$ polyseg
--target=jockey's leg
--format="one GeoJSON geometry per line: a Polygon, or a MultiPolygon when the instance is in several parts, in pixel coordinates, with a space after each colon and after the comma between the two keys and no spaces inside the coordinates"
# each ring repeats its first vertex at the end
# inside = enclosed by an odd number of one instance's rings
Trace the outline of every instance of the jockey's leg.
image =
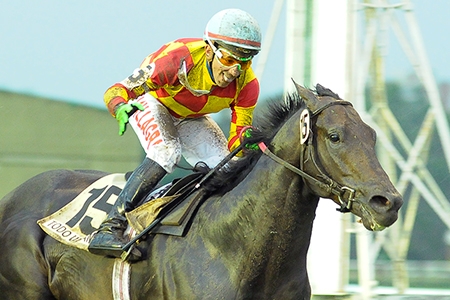
{"type": "Polygon", "coordinates": [[[136,100],[144,106],[144,110],[135,112],[129,121],[142,145],[146,153],[146,158],[137,169],[133,172],[119,196],[112,210],[91,241],[88,248],[91,253],[116,257],[120,257],[122,253],[121,249],[127,241],[123,238],[123,233],[126,227],[126,220],[124,213],[135,208],[145,195],[155,188],[164,175],[171,172],[176,164],[181,158],[181,148],[176,127],[174,123],[178,121],[174,119],[163,105],[150,95],[146,94],[136,100]]]}
{"type": "Polygon", "coordinates": [[[194,166],[197,162],[202,161],[206,163],[212,169],[230,153],[227,147],[227,140],[222,130],[210,116],[203,116],[203,117],[192,119],[186,119],[179,123],[177,127],[183,155],[186,160],[190,165],[194,166]]]}
{"type": "Polygon", "coordinates": [[[97,233],[93,237],[88,248],[91,253],[108,256],[120,257],[122,253],[121,249],[126,242],[123,235],[127,225],[125,213],[134,209],[142,198],[154,188],[167,172],[155,162],[146,157],[139,167],[135,169],[127,181],[115,204],[107,217],[100,226],[97,233]]]}

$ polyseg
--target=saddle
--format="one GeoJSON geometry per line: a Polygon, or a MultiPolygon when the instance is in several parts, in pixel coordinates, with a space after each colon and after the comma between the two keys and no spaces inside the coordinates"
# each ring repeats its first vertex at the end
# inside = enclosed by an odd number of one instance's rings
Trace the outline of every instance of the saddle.
{"type": "Polygon", "coordinates": [[[151,231],[153,233],[165,234],[179,236],[183,236],[186,232],[186,228],[194,212],[200,203],[204,195],[202,190],[195,190],[197,185],[205,175],[204,173],[195,172],[184,177],[176,179],[169,184],[161,187],[155,191],[151,192],[137,208],[125,214],[130,226],[139,234],[147,228],[157,219],[159,224],[155,224],[151,231]]]}
{"type": "MultiPolygon", "coordinates": [[[[204,194],[203,190],[197,187],[206,176],[204,173],[196,172],[177,179],[153,192],[146,197],[144,203],[126,214],[130,226],[127,230],[133,242],[149,233],[183,236],[188,228],[189,221],[193,216],[196,209],[202,201],[204,194]]],[[[110,174],[99,179],[84,190],[63,207],[54,213],[37,221],[38,225],[49,235],[60,242],[87,251],[92,233],[98,229],[126,182],[126,174],[110,174]]]]}

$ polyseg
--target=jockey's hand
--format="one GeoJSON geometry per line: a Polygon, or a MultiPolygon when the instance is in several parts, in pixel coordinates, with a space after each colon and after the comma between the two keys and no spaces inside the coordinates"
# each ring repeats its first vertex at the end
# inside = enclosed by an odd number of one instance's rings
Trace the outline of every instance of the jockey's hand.
{"type": "Polygon", "coordinates": [[[259,148],[258,144],[246,144],[245,147],[246,149],[251,150],[259,150],[259,148]]]}
{"type": "Polygon", "coordinates": [[[119,135],[123,135],[123,134],[126,130],[126,125],[128,124],[129,118],[130,116],[138,110],[144,110],[144,108],[142,104],[135,102],[137,103],[129,103],[123,104],[118,106],[115,112],[115,117],[119,124],[119,135]]]}
{"type": "Polygon", "coordinates": [[[259,150],[259,148],[258,143],[255,143],[255,138],[254,133],[257,133],[258,131],[259,130],[253,127],[250,127],[242,133],[242,142],[244,143],[244,147],[249,150],[259,150]],[[253,138],[253,142],[252,140],[253,138]]]}

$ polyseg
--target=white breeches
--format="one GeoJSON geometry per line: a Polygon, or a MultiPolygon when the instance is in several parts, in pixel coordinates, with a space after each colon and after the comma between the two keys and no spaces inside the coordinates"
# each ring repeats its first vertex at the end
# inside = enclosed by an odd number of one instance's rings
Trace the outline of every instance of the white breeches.
{"type": "Polygon", "coordinates": [[[173,172],[174,166],[181,160],[181,154],[192,167],[198,162],[203,161],[211,168],[216,166],[229,152],[225,135],[215,121],[210,116],[204,116],[197,118],[192,118],[180,119],[173,117],[165,107],[150,94],[146,94],[130,102],[139,102],[144,106],[145,110],[135,112],[129,120],[130,125],[132,126],[138,138],[148,157],[156,162],[169,173],[173,172]]]}

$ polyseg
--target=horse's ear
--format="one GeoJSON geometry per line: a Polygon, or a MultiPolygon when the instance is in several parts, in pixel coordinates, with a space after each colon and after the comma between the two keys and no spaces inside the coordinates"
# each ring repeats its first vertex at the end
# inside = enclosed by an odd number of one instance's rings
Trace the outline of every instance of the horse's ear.
{"type": "Polygon", "coordinates": [[[317,100],[316,95],[310,90],[298,84],[292,79],[293,82],[296,88],[297,92],[305,101],[306,103],[311,102],[315,103],[317,100]]]}

